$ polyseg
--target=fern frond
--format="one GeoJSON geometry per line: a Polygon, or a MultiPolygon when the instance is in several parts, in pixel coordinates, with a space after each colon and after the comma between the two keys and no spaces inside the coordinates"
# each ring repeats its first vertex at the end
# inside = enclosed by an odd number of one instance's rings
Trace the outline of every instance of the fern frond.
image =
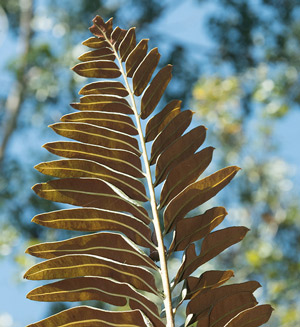
{"type": "Polygon", "coordinates": [[[35,280],[61,280],[36,288],[28,294],[28,298],[38,301],[87,301],[94,300],[121,307],[120,311],[104,310],[83,306],[68,309],[34,324],[29,327],[56,326],[137,326],[174,327],[177,309],[187,300],[185,326],[214,327],[259,326],[269,319],[272,309],[269,305],[258,306],[253,293],[260,285],[254,281],[238,284],[224,285],[233,275],[233,271],[205,271],[198,277],[192,275],[197,269],[232,245],[242,240],[248,231],[246,227],[230,227],[213,231],[225,218],[228,212],[222,207],[214,207],[194,217],[186,218],[191,212],[213,197],[229,183],[239,170],[237,166],[227,167],[199,180],[200,176],[211,163],[214,147],[207,147],[198,151],[205,140],[207,129],[202,125],[188,130],[193,118],[192,110],[182,110],[180,100],[173,100],[156,113],[160,101],[171,79],[173,66],[169,65],[162,68],[153,76],[159,63],[160,55],[157,48],[148,50],[148,39],[136,41],[135,28],[125,30],[118,27],[114,28],[112,18],[106,22],[97,15],[90,30],[95,35],[82,43],[92,49],[80,56],[80,62],[72,69],[81,76],[103,79],[86,85],[79,91],[80,101],[70,105],[78,111],[63,116],[60,122],[49,126],[58,134],[73,140],[52,142],[43,145],[48,151],[64,158],[39,164],[35,168],[42,173],[57,178],[44,183],[34,185],[33,189],[39,196],[48,200],[68,204],[76,207],[39,214],[33,218],[33,222],[48,227],[92,233],[61,241],[34,245],[27,249],[27,253],[45,260],[30,268],[24,278],[35,280]],[[173,280],[169,280],[168,262],[176,251],[184,251],[182,263],[173,280]],[[155,195],[155,188],[163,183],[159,201],[155,195]],[[195,242],[202,240],[200,254],[196,253],[195,242]],[[173,298],[174,288],[181,288],[180,296],[173,298]],[[152,142],[150,156],[146,148],[146,142],[152,142]],[[167,240],[170,232],[174,236],[170,244],[167,240]]]}

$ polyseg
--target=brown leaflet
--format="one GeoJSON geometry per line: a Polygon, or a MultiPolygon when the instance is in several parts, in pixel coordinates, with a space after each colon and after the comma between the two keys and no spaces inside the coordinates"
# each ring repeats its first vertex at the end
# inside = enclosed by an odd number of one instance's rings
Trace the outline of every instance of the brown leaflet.
{"type": "Polygon", "coordinates": [[[102,40],[97,37],[91,37],[86,40],[82,42],[82,44],[88,47],[96,49],[100,49],[105,48],[111,46],[104,40],[102,40]]]}
{"type": "Polygon", "coordinates": [[[85,143],[117,149],[121,149],[133,152],[137,155],[140,155],[139,146],[137,140],[133,137],[121,132],[107,128],[89,124],[85,123],[61,122],[63,123],[56,123],[48,126],[51,128],[58,134],[71,139],[85,143]]]}
{"type": "Polygon", "coordinates": [[[227,285],[212,289],[208,289],[203,291],[199,293],[190,300],[187,306],[186,311],[186,315],[193,314],[199,319],[207,314],[207,310],[213,307],[218,301],[231,295],[236,294],[243,292],[248,292],[252,293],[258,288],[262,286],[256,281],[249,281],[243,283],[227,285]]]}
{"type": "Polygon", "coordinates": [[[145,176],[141,170],[141,161],[139,157],[132,152],[126,150],[116,149],[76,142],[60,141],[55,142],[50,142],[42,146],[52,153],[66,158],[74,158],[91,160],[107,166],[118,171],[125,173],[137,178],[142,178],[145,176]]]}
{"type": "Polygon", "coordinates": [[[254,297],[251,292],[239,292],[241,293],[234,294],[222,299],[215,304],[209,316],[210,326],[213,327],[222,327],[235,316],[241,312],[249,308],[254,307],[258,303],[254,297]]]}
{"type": "Polygon", "coordinates": [[[175,284],[185,279],[193,273],[197,268],[210,260],[215,257],[229,247],[241,241],[245,236],[249,229],[245,227],[229,227],[211,233],[206,236],[203,241],[201,246],[201,250],[199,256],[196,255],[194,243],[190,244],[186,250],[183,262],[175,278],[175,284]]]}
{"type": "Polygon", "coordinates": [[[157,305],[141,294],[135,291],[133,287],[126,283],[120,283],[110,279],[101,277],[79,277],[60,281],[36,288],[27,295],[27,298],[37,301],[46,301],[50,302],[65,301],[69,302],[94,300],[108,303],[117,306],[125,306],[129,300],[130,309],[138,309],[144,312],[152,321],[157,326],[163,327],[164,325],[159,317],[157,305]]]}
{"type": "Polygon", "coordinates": [[[57,242],[51,242],[34,245],[28,248],[25,252],[35,256],[46,259],[54,258],[59,256],[71,254],[90,254],[106,258],[123,263],[139,266],[145,266],[153,269],[157,269],[155,263],[137,247],[132,244],[123,236],[119,234],[104,232],[81,236],[57,242]]]}
{"type": "Polygon", "coordinates": [[[128,92],[122,83],[115,81],[103,81],[101,82],[95,82],[88,84],[81,88],[79,92],[80,95],[93,95],[98,94],[102,95],[104,94],[115,95],[119,96],[124,97],[128,96],[128,92]]]}
{"type": "Polygon", "coordinates": [[[82,110],[93,110],[97,111],[116,112],[126,114],[133,114],[132,109],[127,100],[121,97],[113,95],[88,95],[80,98],[80,103],[73,103],[69,104],[75,109],[82,110]]]}
{"type": "Polygon", "coordinates": [[[28,325],[27,327],[61,327],[66,326],[87,327],[112,326],[116,326],[145,327],[147,326],[145,319],[142,314],[140,310],[126,311],[108,311],[94,308],[86,306],[81,306],[62,311],[59,313],[42,320],[33,324],[28,325]]]}
{"type": "MultiPolygon", "coordinates": [[[[206,128],[203,126],[198,126],[187,133],[180,137],[176,140],[160,154],[157,160],[155,174],[156,180],[154,184],[156,186],[162,182],[173,169],[176,169],[176,172],[182,168],[176,168],[182,165],[185,159],[193,155],[196,150],[202,145],[205,139],[206,135],[206,128]]],[[[184,180],[188,180],[187,184],[183,183],[184,187],[180,187],[181,189],[180,191],[186,186],[197,179],[207,166],[203,170],[199,169],[199,166],[195,167],[194,159],[196,159],[194,155],[193,165],[190,162],[188,169],[184,171],[184,180]],[[195,174],[195,171],[201,171],[199,175],[195,174]],[[186,175],[188,173],[191,175],[189,179],[186,175]]],[[[182,170],[180,175],[176,175],[175,180],[170,178],[169,180],[172,184],[171,189],[173,189],[180,184],[181,185],[182,180],[178,180],[178,176],[182,177],[183,173],[182,170]]],[[[164,191],[168,194],[167,199],[171,193],[168,189],[164,191]]],[[[160,207],[163,207],[164,203],[160,203],[160,207]]],[[[201,166],[205,166],[205,164],[201,162],[201,166]]],[[[178,191],[177,192],[173,192],[173,194],[177,195],[178,191]]]]}
{"type": "Polygon", "coordinates": [[[166,179],[161,192],[160,203],[161,208],[166,204],[167,204],[176,196],[186,187],[191,183],[196,181],[200,175],[201,175],[211,162],[214,148],[212,147],[208,147],[195,154],[192,155],[172,169],[166,179]]]}
{"type": "Polygon", "coordinates": [[[155,138],[165,127],[176,115],[180,113],[181,105],[182,101],[178,100],[173,100],[167,104],[163,109],[149,120],[146,126],[146,130],[145,141],[148,142],[154,140],[155,138]]]}
{"type": "Polygon", "coordinates": [[[118,50],[119,45],[124,38],[128,30],[122,29],[117,26],[113,31],[111,35],[111,42],[114,46],[116,51],[118,50]]]}
{"type": "Polygon", "coordinates": [[[127,174],[121,173],[106,166],[102,165],[90,160],[76,159],[70,159],[66,160],[59,160],[41,163],[34,167],[41,173],[55,177],[62,178],[90,177],[102,179],[111,183],[121,190],[132,199],[143,202],[148,201],[144,185],[141,181],[127,174]]]}
{"type": "Polygon", "coordinates": [[[186,187],[185,189],[169,202],[164,212],[164,217],[165,233],[171,232],[169,231],[175,228],[176,223],[180,220],[184,218],[187,213],[192,210],[204,203],[214,196],[230,182],[240,168],[235,166],[231,166],[222,169],[207,177],[199,181],[193,183],[186,187]]]}
{"type": "Polygon", "coordinates": [[[115,113],[106,112],[86,111],[82,111],[64,115],[61,119],[62,122],[80,122],[100,126],[119,131],[120,132],[131,135],[137,135],[138,131],[134,125],[132,119],[127,115],[115,113]]]}
{"type": "Polygon", "coordinates": [[[159,71],[153,79],[143,95],[141,101],[141,112],[140,117],[145,120],[154,110],[159,102],[165,91],[171,79],[172,75],[172,65],[167,65],[159,71]]]}
{"type": "Polygon", "coordinates": [[[186,218],[178,222],[175,228],[175,235],[172,242],[170,246],[169,253],[171,253],[174,251],[180,251],[185,250],[188,245],[194,242],[199,240],[204,237],[208,234],[217,226],[222,222],[227,214],[225,208],[221,207],[215,207],[208,210],[203,214],[190,218],[186,218]]]}
{"type": "Polygon", "coordinates": [[[102,48],[100,49],[99,49],[87,52],[78,57],[78,60],[85,62],[96,60],[106,60],[113,61],[115,60],[115,56],[113,52],[110,48],[102,48]]]}
{"type": "Polygon", "coordinates": [[[157,48],[153,48],[147,55],[143,60],[136,70],[133,75],[133,89],[134,93],[136,96],[140,96],[148,84],[155,69],[159,61],[160,57],[160,55],[157,48]]]}
{"type": "Polygon", "coordinates": [[[93,20],[93,24],[94,23],[89,29],[94,35],[100,38],[104,38],[104,34],[105,35],[109,38],[112,32],[112,18],[110,19],[105,23],[104,24],[103,18],[97,15],[93,20]]]}
{"type": "Polygon", "coordinates": [[[34,217],[31,221],[37,224],[48,227],[53,228],[69,230],[94,232],[97,231],[114,231],[121,232],[138,245],[155,250],[155,247],[151,240],[151,230],[144,222],[130,215],[115,211],[92,208],[77,208],[75,209],[68,209],[60,210],[39,214],[34,217]]]}
{"type": "Polygon", "coordinates": [[[197,295],[199,293],[208,289],[212,289],[218,287],[226,282],[231,278],[234,276],[234,272],[232,270],[222,271],[213,270],[211,271],[207,271],[203,273],[202,273],[200,277],[195,277],[191,276],[186,279],[185,284],[186,282],[187,294],[185,298],[186,299],[190,299],[197,295]]]}
{"type": "Polygon", "coordinates": [[[77,64],[71,69],[78,74],[78,75],[86,77],[103,78],[117,78],[121,76],[121,73],[118,66],[112,61],[106,60],[92,60],[94,61],[90,61],[77,64]]]}
{"type": "Polygon", "coordinates": [[[124,62],[127,58],[131,51],[135,48],[136,44],[135,27],[131,27],[127,32],[125,36],[119,45],[118,49],[120,54],[121,60],[124,62]]]}
{"type": "Polygon", "coordinates": [[[270,305],[260,305],[246,310],[242,312],[237,316],[235,317],[224,326],[226,327],[256,327],[260,326],[264,324],[269,320],[272,313],[273,309],[270,305]]]}
{"type": "Polygon", "coordinates": [[[137,68],[140,64],[146,55],[147,54],[148,46],[148,39],[142,39],[131,52],[128,56],[125,63],[126,69],[126,73],[128,77],[132,77],[137,68]]]}
{"type": "Polygon", "coordinates": [[[113,188],[111,184],[100,179],[82,178],[69,178],[63,179],[53,180],[46,183],[36,184],[33,186],[33,190],[41,197],[51,201],[71,204],[72,205],[86,207],[93,207],[101,209],[113,210],[117,210],[130,213],[144,222],[148,224],[151,220],[148,216],[147,210],[133,202],[133,201],[121,194],[118,190],[113,188]]]}
{"type": "Polygon", "coordinates": [[[152,145],[151,151],[151,155],[150,164],[154,164],[158,156],[171,144],[176,141],[176,139],[180,137],[188,127],[191,122],[193,113],[190,109],[185,111],[181,112],[171,120],[158,136],[155,139],[152,145]]]}
{"type": "Polygon", "coordinates": [[[44,261],[33,266],[25,273],[24,278],[31,280],[41,280],[60,279],[90,276],[97,276],[108,277],[120,282],[128,283],[138,289],[153,293],[153,294],[158,295],[153,274],[145,268],[118,262],[113,260],[97,256],[85,254],[78,254],[74,255],[66,255],[44,261]]]}

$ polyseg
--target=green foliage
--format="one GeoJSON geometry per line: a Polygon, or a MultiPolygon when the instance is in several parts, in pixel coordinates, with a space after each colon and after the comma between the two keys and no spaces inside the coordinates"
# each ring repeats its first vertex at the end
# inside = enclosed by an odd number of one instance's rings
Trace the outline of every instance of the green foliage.
{"type": "Polygon", "coordinates": [[[236,166],[226,167],[202,179],[198,179],[210,163],[213,148],[209,147],[197,152],[205,139],[206,127],[200,126],[186,132],[192,121],[193,111],[180,109],[180,101],[173,100],[157,113],[153,114],[170,81],[172,68],[169,64],[161,69],[152,77],[161,56],[156,47],[147,53],[146,41],[136,42],[135,29],[124,30],[117,27],[113,29],[112,18],[105,23],[100,16],[96,16],[90,29],[94,35],[83,43],[93,49],[78,58],[82,61],[72,69],[81,76],[105,79],[87,85],[80,90],[80,102],[71,104],[78,112],[63,116],[60,122],[49,126],[58,134],[73,140],[47,143],[44,147],[51,152],[66,158],[39,164],[36,169],[45,174],[59,178],[33,186],[33,190],[41,197],[47,200],[68,204],[76,207],[39,214],[32,219],[35,223],[49,227],[88,232],[96,232],[62,241],[38,244],[29,247],[27,253],[47,260],[32,266],[25,274],[25,278],[35,280],[62,279],[57,282],[36,288],[28,294],[28,298],[39,301],[85,301],[96,300],[124,308],[109,311],[85,306],[73,307],[29,326],[94,326],[99,325],[162,326],[175,327],[175,315],[178,308],[187,302],[185,326],[231,327],[244,325],[256,327],[268,321],[273,309],[268,305],[258,305],[252,293],[261,285],[255,281],[221,286],[233,276],[233,271],[204,270],[198,278],[192,275],[203,265],[232,245],[242,241],[249,229],[244,227],[229,227],[213,231],[224,219],[227,213],[223,207],[214,207],[194,217],[190,217],[192,211],[211,199],[229,183],[239,170],[236,166]],[[184,251],[181,264],[174,277],[170,282],[168,264],[178,251],[184,251]],[[163,182],[160,201],[155,198],[155,189],[163,182]],[[151,156],[147,154],[146,143],[152,141],[151,156]],[[200,254],[196,254],[196,243],[202,240],[200,254]],[[175,289],[179,290],[179,296],[175,298],[175,289]],[[155,167],[155,173],[151,172],[151,166],[155,167]],[[174,238],[170,244],[169,235],[174,238]]]}

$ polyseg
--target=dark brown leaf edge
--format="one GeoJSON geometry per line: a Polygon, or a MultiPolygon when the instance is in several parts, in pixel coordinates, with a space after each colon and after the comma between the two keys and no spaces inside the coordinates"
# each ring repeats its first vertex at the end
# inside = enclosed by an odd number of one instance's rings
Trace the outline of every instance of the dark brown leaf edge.
{"type": "Polygon", "coordinates": [[[98,79],[83,87],[79,92],[82,96],[79,102],[70,104],[77,111],[62,117],[61,122],[50,126],[56,133],[72,140],[51,142],[43,146],[49,151],[61,157],[54,161],[42,163],[36,166],[37,171],[56,178],[32,187],[39,196],[48,200],[68,204],[74,207],[36,215],[32,221],[45,227],[86,232],[81,236],[55,242],[36,244],[25,252],[45,260],[28,269],[24,277],[33,280],[60,280],[36,288],[27,295],[30,299],[38,301],[97,301],[120,307],[116,310],[102,310],[88,306],[77,306],[30,325],[30,327],[87,326],[137,326],[174,327],[177,322],[176,311],[183,303],[187,303],[185,326],[229,327],[238,326],[257,327],[269,320],[272,309],[269,305],[258,305],[253,293],[260,285],[255,281],[238,284],[222,285],[233,277],[233,271],[205,271],[198,277],[193,275],[205,263],[244,238],[249,229],[242,227],[230,227],[213,231],[225,218],[228,212],[222,207],[215,207],[202,212],[200,206],[216,195],[232,180],[239,168],[234,166],[225,168],[203,178],[199,179],[212,160],[213,148],[209,147],[199,150],[205,139],[207,129],[203,126],[190,128],[193,112],[181,109],[181,101],[176,99],[161,108],[160,101],[172,77],[172,66],[168,65],[158,69],[160,55],[157,48],[148,50],[148,39],[136,41],[135,28],[125,30],[118,27],[113,28],[113,19],[105,21],[97,15],[90,30],[93,35],[82,43],[91,49],[79,57],[80,62],[72,69],[79,75],[98,79]],[[169,281],[168,262],[180,253],[176,251],[183,251],[182,263],[173,280],[169,281]],[[155,189],[163,182],[160,202],[155,196],[155,189]],[[195,244],[202,240],[200,254],[196,253],[195,244]],[[172,233],[173,241],[167,243],[165,235],[172,233]],[[196,209],[200,212],[195,216],[190,218],[190,211],[196,209]],[[181,289],[178,297],[174,296],[174,287],[181,289]],[[152,142],[151,149],[147,154],[146,142],[152,142]],[[151,169],[152,164],[155,168],[155,175],[151,169]]]}

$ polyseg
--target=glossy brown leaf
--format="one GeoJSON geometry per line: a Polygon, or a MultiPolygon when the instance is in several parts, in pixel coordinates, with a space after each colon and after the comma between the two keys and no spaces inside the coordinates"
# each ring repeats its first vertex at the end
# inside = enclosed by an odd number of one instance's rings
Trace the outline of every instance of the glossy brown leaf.
{"type": "Polygon", "coordinates": [[[121,97],[125,97],[129,94],[128,92],[122,83],[115,81],[104,81],[102,82],[95,82],[88,84],[81,88],[79,92],[80,95],[98,95],[96,94],[104,95],[102,94],[116,95],[121,97]]]}
{"type": "Polygon", "coordinates": [[[134,93],[136,96],[140,96],[148,84],[157,65],[159,61],[160,57],[160,55],[157,48],[154,48],[148,53],[136,70],[133,76],[133,89],[134,93]]]}
{"type": "Polygon", "coordinates": [[[234,294],[222,299],[215,304],[209,316],[210,325],[208,326],[215,327],[224,327],[224,325],[236,315],[242,311],[255,306],[257,302],[255,298],[251,292],[239,292],[241,293],[234,294]]]}
{"type": "Polygon", "coordinates": [[[70,159],[66,160],[59,160],[41,163],[34,167],[43,174],[61,178],[91,177],[101,179],[109,182],[117,187],[132,199],[145,202],[148,201],[144,185],[141,181],[127,174],[121,173],[110,168],[90,160],[76,159],[70,159]]]}
{"type": "Polygon", "coordinates": [[[69,178],[65,179],[54,180],[44,183],[34,185],[33,190],[41,197],[51,201],[66,203],[77,206],[88,207],[92,207],[110,210],[117,210],[130,213],[144,222],[148,224],[150,221],[146,210],[121,194],[115,189],[109,183],[99,179],[83,178],[69,178]]]}
{"type": "Polygon", "coordinates": [[[98,233],[81,236],[57,242],[43,243],[31,246],[25,251],[29,254],[46,259],[54,258],[60,256],[70,254],[89,254],[99,256],[123,263],[122,262],[132,265],[145,266],[156,270],[156,264],[136,246],[123,236],[119,234],[110,233],[104,232],[106,233],[98,233]]]}
{"type": "Polygon", "coordinates": [[[186,283],[187,293],[185,299],[190,299],[197,295],[199,293],[208,289],[212,289],[218,287],[223,284],[227,281],[232,277],[234,276],[234,274],[232,270],[223,271],[211,270],[212,271],[207,271],[201,274],[200,278],[191,276],[186,279],[186,283]]]}
{"type": "Polygon", "coordinates": [[[134,290],[134,288],[128,284],[124,283],[120,283],[110,279],[101,277],[79,277],[60,281],[36,288],[27,295],[27,298],[37,301],[46,301],[50,302],[65,301],[70,301],[68,302],[94,300],[108,303],[117,306],[125,306],[128,299],[131,309],[139,309],[145,313],[155,326],[163,327],[164,325],[159,316],[157,306],[151,301],[143,295],[134,290]]]}
{"type": "Polygon", "coordinates": [[[151,155],[150,164],[154,164],[158,156],[169,146],[180,137],[190,124],[192,119],[193,112],[191,110],[187,110],[180,113],[171,120],[162,131],[155,139],[152,145],[151,151],[151,155]]]}
{"type": "Polygon", "coordinates": [[[141,161],[139,157],[132,152],[126,150],[106,148],[106,147],[99,146],[76,142],[58,141],[60,142],[54,142],[46,143],[43,147],[47,149],[50,152],[63,157],[70,158],[74,158],[91,160],[105,165],[111,168],[121,172],[126,173],[134,177],[141,178],[145,177],[141,169],[141,161]]]}
{"type": "Polygon", "coordinates": [[[180,113],[181,105],[181,101],[179,100],[173,100],[167,104],[162,111],[161,111],[149,120],[146,126],[146,130],[145,141],[148,142],[153,140],[166,126],[174,117],[180,113]]]}
{"type": "Polygon", "coordinates": [[[199,293],[191,299],[187,306],[186,313],[188,315],[192,313],[196,315],[198,320],[201,316],[206,314],[206,310],[213,307],[212,306],[216,303],[222,299],[234,294],[237,294],[243,292],[248,292],[252,293],[258,288],[262,286],[259,283],[255,281],[243,282],[245,283],[227,285],[212,289],[205,290],[199,293]]]}
{"type": "Polygon", "coordinates": [[[121,132],[103,127],[85,123],[61,122],[63,123],[56,123],[49,126],[51,128],[58,134],[68,138],[76,140],[85,143],[102,146],[110,148],[127,150],[136,154],[140,155],[139,147],[136,138],[121,132]]]}
{"type": "Polygon", "coordinates": [[[188,245],[194,242],[199,240],[207,235],[216,227],[222,222],[227,214],[225,208],[221,207],[215,207],[208,210],[203,214],[190,218],[186,218],[178,222],[175,229],[175,235],[172,242],[170,246],[169,252],[185,250],[188,245]]]}
{"type": "Polygon", "coordinates": [[[225,327],[256,327],[260,326],[264,324],[269,320],[272,313],[273,309],[270,305],[260,305],[246,310],[242,312],[226,324],[225,327]]]}
{"type": "Polygon", "coordinates": [[[197,257],[195,250],[195,243],[190,244],[185,253],[184,259],[175,279],[177,283],[178,282],[186,278],[190,275],[200,266],[207,262],[232,245],[237,243],[241,241],[245,236],[249,229],[245,227],[229,227],[224,229],[213,232],[207,235],[202,242],[200,254],[197,257]]]}
{"type": "Polygon", "coordinates": [[[82,42],[82,44],[88,47],[96,49],[100,49],[109,47],[109,43],[107,41],[100,39],[97,37],[91,37],[86,40],[82,42]]]}
{"type": "Polygon", "coordinates": [[[33,266],[25,273],[24,278],[31,280],[42,280],[59,279],[80,277],[89,276],[95,276],[108,277],[120,282],[128,283],[138,289],[150,292],[156,295],[158,294],[153,275],[145,268],[118,262],[113,260],[97,256],[85,254],[77,254],[75,255],[66,255],[44,261],[33,266]]]}
{"type": "Polygon", "coordinates": [[[146,55],[147,54],[148,46],[148,39],[142,39],[131,52],[128,56],[125,63],[126,69],[126,73],[128,77],[132,77],[137,68],[140,64],[146,55]]]}
{"type": "Polygon", "coordinates": [[[67,209],[49,212],[36,215],[32,220],[33,222],[43,226],[69,230],[94,232],[97,231],[105,231],[107,230],[121,232],[134,242],[137,244],[154,250],[155,248],[151,240],[151,231],[149,227],[140,220],[127,214],[121,213],[116,211],[104,210],[93,208],[78,208],[74,209],[67,209]]]}
{"type": "Polygon", "coordinates": [[[116,78],[121,76],[121,73],[118,66],[112,61],[108,60],[92,60],[94,61],[90,61],[77,64],[71,69],[78,74],[78,75],[86,77],[101,78],[116,78]]]}
{"type": "Polygon", "coordinates": [[[154,110],[159,102],[165,91],[171,79],[172,75],[172,65],[167,65],[159,71],[153,79],[142,97],[141,102],[141,110],[140,117],[145,120],[154,110]]]}
{"type": "Polygon", "coordinates": [[[133,114],[132,109],[126,99],[122,97],[111,95],[88,95],[80,98],[80,103],[71,103],[72,107],[79,110],[92,110],[99,111],[114,112],[126,114],[133,114]]]}
{"type": "Polygon", "coordinates": [[[83,62],[98,60],[106,60],[113,61],[115,60],[115,56],[113,52],[110,48],[103,48],[99,49],[87,52],[78,57],[78,61],[79,60],[83,62]]]}
{"type": "MultiPolygon", "coordinates": [[[[176,168],[176,180],[169,178],[169,183],[172,183],[173,187],[171,187],[171,191],[172,190],[179,186],[177,185],[182,183],[182,179],[177,177],[180,176],[180,177],[185,174],[184,180],[186,181],[180,191],[190,183],[196,180],[199,176],[206,168],[210,162],[206,162],[206,167],[203,161],[201,161],[201,165],[204,170],[200,169],[199,160],[197,167],[195,162],[197,159],[193,156],[194,159],[190,160],[188,169],[183,172],[179,175],[177,175],[177,172],[182,170],[182,168],[177,168],[177,165],[181,164],[186,158],[188,158],[201,146],[205,139],[206,135],[206,128],[203,126],[198,126],[193,129],[189,132],[185,134],[177,139],[168,147],[161,154],[157,159],[155,175],[156,179],[155,186],[161,183],[167,176],[169,172],[176,168]],[[189,179],[186,175],[188,173],[191,175],[189,179]],[[195,174],[195,171],[199,172],[200,171],[199,175],[195,174]]],[[[161,194],[161,202],[160,207],[164,206],[164,200],[161,194]]],[[[171,192],[168,190],[164,190],[169,196],[165,200],[169,197],[175,197],[170,195],[171,192]]],[[[174,192],[176,196],[179,191],[178,191],[174,192]]],[[[168,183],[166,187],[169,187],[168,183]]]]}
{"type": "Polygon", "coordinates": [[[108,311],[94,308],[86,306],[77,307],[65,310],[33,324],[28,325],[27,327],[63,327],[67,326],[74,327],[85,327],[114,326],[118,326],[143,327],[147,327],[146,321],[142,314],[139,310],[127,311],[108,311]]]}
{"type": "Polygon", "coordinates": [[[230,182],[240,168],[234,166],[224,168],[205,178],[199,181],[193,183],[187,187],[180,193],[174,198],[171,201],[167,206],[164,212],[164,222],[166,233],[175,227],[176,223],[182,219],[190,211],[194,209],[207,201],[214,196],[230,182]]]}
{"type": "Polygon", "coordinates": [[[122,61],[124,62],[127,58],[131,51],[135,48],[136,44],[135,28],[133,27],[128,30],[125,36],[121,42],[120,43],[118,48],[120,55],[122,61]]]}
{"type": "Polygon", "coordinates": [[[191,183],[195,182],[208,166],[212,160],[212,156],[214,148],[213,147],[209,147],[204,149],[197,153],[190,156],[185,160],[184,160],[171,170],[164,184],[161,192],[160,203],[160,208],[166,205],[186,187],[191,183]]]}
{"type": "Polygon", "coordinates": [[[111,42],[113,46],[114,46],[116,51],[117,51],[121,42],[124,38],[127,33],[127,31],[126,29],[122,29],[117,26],[113,31],[111,35],[111,42]]]}
{"type": "Polygon", "coordinates": [[[134,125],[132,119],[127,115],[115,113],[106,112],[86,111],[77,112],[65,115],[61,117],[61,121],[66,122],[79,122],[86,123],[119,131],[120,132],[131,135],[137,135],[138,131],[134,125]]]}

